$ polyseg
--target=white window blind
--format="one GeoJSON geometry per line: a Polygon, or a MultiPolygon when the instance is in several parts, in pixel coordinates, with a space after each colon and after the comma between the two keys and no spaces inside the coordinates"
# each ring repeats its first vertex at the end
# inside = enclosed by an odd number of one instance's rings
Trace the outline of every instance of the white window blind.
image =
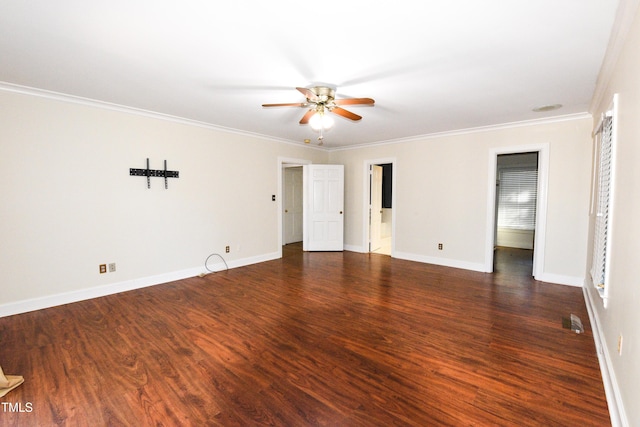
{"type": "Polygon", "coordinates": [[[613,130],[614,122],[612,113],[604,116],[599,136],[599,141],[597,177],[597,183],[594,189],[595,193],[595,203],[596,209],[594,237],[591,274],[594,285],[603,293],[606,285],[607,267],[607,248],[609,239],[612,183],[613,151],[613,130]]]}
{"type": "Polygon", "coordinates": [[[499,176],[498,227],[505,228],[525,230],[534,230],[535,226],[537,191],[537,170],[533,169],[529,170],[503,170],[499,176]]]}

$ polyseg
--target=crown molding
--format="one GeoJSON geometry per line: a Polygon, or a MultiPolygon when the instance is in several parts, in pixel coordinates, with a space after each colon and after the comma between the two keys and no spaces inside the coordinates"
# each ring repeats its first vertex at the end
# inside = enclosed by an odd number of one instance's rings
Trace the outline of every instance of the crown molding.
{"type": "Polygon", "coordinates": [[[596,82],[594,93],[588,110],[593,114],[601,104],[614,70],[627,39],[628,34],[632,27],[640,5],[640,0],[620,0],[606,52],[596,82]]]}
{"type": "Polygon", "coordinates": [[[397,144],[411,142],[417,142],[439,138],[463,135],[484,132],[539,125],[549,124],[568,121],[587,119],[592,119],[592,115],[587,112],[577,113],[538,119],[477,127],[457,130],[440,132],[384,141],[360,144],[347,147],[336,147],[328,151],[342,151],[377,146],[397,144]]]}
{"type": "MultiPolygon", "coordinates": [[[[10,92],[15,93],[43,98],[51,100],[86,106],[140,116],[213,130],[268,140],[300,147],[302,145],[295,141],[229,128],[195,120],[180,117],[156,112],[93,99],[76,96],[48,90],[19,85],[0,81],[0,91],[10,92]]],[[[310,146],[305,144],[304,147],[313,149],[326,150],[321,147],[310,146]]]]}
{"type": "Polygon", "coordinates": [[[437,138],[528,126],[580,119],[591,118],[591,114],[587,112],[516,122],[478,127],[427,134],[398,139],[365,143],[342,147],[334,147],[318,146],[307,144],[301,144],[295,141],[215,125],[208,123],[132,107],[41,89],[13,84],[0,81],[0,90],[10,92],[34,96],[53,100],[109,110],[187,125],[262,139],[315,150],[328,152],[348,150],[392,144],[420,141],[437,138]]]}

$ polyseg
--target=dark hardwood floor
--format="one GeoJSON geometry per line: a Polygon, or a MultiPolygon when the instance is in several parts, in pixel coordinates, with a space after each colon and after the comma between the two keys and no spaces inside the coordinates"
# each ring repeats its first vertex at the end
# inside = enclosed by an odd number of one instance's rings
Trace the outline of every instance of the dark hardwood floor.
{"type": "Polygon", "coordinates": [[[385,255],[350,253],[303,253],[298,245],[285,246],[283,259],[39,311],[0,319],[0,364],[6,373],[24,375],[25,383],[0,400],[0,425],[135,426],[159,425],[284,426],[440,426],[601,426],[610,424],[596,352],[581,289],[537,282],[503,262],[508,253],[496,252],[496,274],[485,274],[393,259],[385,255]],[[586,329],[583,335],[562,328],[562,316],[580,315],[586,329]]]}

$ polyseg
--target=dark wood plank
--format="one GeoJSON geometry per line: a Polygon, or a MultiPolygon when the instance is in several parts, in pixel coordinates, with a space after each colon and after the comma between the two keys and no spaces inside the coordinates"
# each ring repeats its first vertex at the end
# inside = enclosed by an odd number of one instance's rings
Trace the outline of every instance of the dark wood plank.
{"type": "Polygon", "coordinates": [[[500,249],[496,256],[496,274],[485,274],[393,259],[384,255],[348,253],[302,253],[298,244],[285,247],[283,259],[157,286],[0,319],[0,362],[6,373],[24,375],[25,383],[1,401],[32,405],[32,412],[0,411],[1,425],[277,425],[288,426],[327,425],[437,425],[600,426],[610,424],[595,348],[581,289],[536,282],[530,278],[530,253],[500,249]],[[562,327],[562,317],[574,313],[581,317],[586,333],[578,335],[562,327]]]}

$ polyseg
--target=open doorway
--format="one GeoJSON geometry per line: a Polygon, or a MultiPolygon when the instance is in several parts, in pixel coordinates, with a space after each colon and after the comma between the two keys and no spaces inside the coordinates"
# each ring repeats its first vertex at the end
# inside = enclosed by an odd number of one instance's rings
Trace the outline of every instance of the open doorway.
{"type": "MultiPolygon", "coordinates": [[[[535,199],[535,212],[530,212],[530,222],[533,222],[533,230],[519,233],[514,233],[508,238],[515,238],[514,234],[519,235],[517,239],[529,241],[530,249],[522,249],[532,252],[533,259],[528,268],[528,275],[540,280],[544,280],[544,255],[546,244],[547,205],[547,192],[549,177],[549,143],[510,147],[494,148],[489,151],[488,180],[487,219],[485,257],[485,272],[492,273],[494,270],[498,245],[499,215],[498,208],[500,200],[498,165],[498,158],[502,155],[506,155],[503,160],[516,171],[519,167],[518,162],[523,161],[524,158],[535,159],[535,167],[531,163],[527,164],[528,169],[536,169],[535,197],[531,198],[533,196],[531,190],[517,191],[512,196],[515,200],[524,201],[528,199],[533,202],[535,199]],[[507,156],[531,153],[523,158],[507,156]]],[[[503,239],[501,235],[500,243],[505,244],[503,239]]]]}
{"type": "Polygon", "coordinates": [[[537,206],[538,172],[538,152],[528,152],[524,153],[515,153],[501,154],[497,156],[496,171],[495,216],[494,238],[495,244],[494,271],[511,275],[533,275],[533,260],[534,256],[537,206]]]}
{"type": "Polygon", "coordinates": [[[388,255],[392,255],[394,244],[393,236],[395,220],[394,203],[394,162],[391,158],[387,160],[370,161],[365,164],[368,192],[366,192],[365,209],[366,214],[365,247],[367,252],[388,255]]]}
{"type": "Polygon", "coordinates": [[[302,233],[302,219],[295,219],[297,216],[302,215],[303,210],[302,165],[311,164],[311,161],[303,159],[285,158],[278,158],[277,173],[277,183],[279,194],[273,196],[277,204],[278,252],[281,258],[283,254],[282,249],[285,244],[292,244],[302,233]],[[292,209],[290,205],[297,206],[292,209]]]}
{"type": "Polygon", "coordinates": [[[283,183],[282,202],[283,208],[282,217],[283,245],[302,242],[303,238],[303,175],[302,166],[294,165],[283,165],[283,183]]]}

